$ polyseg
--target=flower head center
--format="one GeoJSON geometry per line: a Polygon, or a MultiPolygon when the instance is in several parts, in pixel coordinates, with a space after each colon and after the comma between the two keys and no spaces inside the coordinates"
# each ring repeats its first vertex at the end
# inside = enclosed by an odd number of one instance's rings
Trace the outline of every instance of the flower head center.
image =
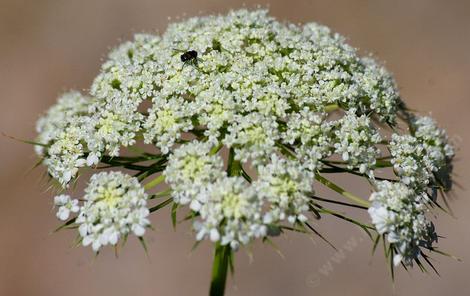
{"type": "Polygon", "coordinates": [[[185,158],[185,164],[183,165],[182,172],[183,176],[187,179],[189,179],[193,180],[197,179],[200,174],[204,174],[204,168],[206,164],[206,161],[202,158],[192,155],[185,158]]]}
{"type": "Polygon", "coordinates": [[[224,216],[230,218],[239,219],[243,216],[242,212],[247,202],[239,195],[241,194],[233,193],[228,193],[223,197],[222,202],[222,209],[224,216]]]}
{"type": "Polygon", "coordinates": [[[122,193],[116,188],[106,188],[101,194],[99,198],[97,199],[105,203],[108,207],[112,208],[116,207],[117,203],[118,203],[122,196],[122,193]]]}

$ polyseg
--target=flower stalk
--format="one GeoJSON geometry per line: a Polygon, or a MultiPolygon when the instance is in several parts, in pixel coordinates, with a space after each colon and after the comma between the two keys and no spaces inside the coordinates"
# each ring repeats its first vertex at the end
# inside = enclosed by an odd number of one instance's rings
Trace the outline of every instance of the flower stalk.
{"type": "MultiPolygon", "coordinates": [[[[230,245],[223,245],[219,242],[215,244],[214,251],[214,256],[213,263],[211,284],[209,296],[219,296],[224,295],[226,280],[230,259],[231,253],[232,251],[230,245]]],[[[242,169],[241,165],[239,161],[235,160],[235,153],[233,148],[230,148],[228,157],[227,176],[240,176],[242,173],[242,169]]]]}
{"type": "Polygon", "coordinates": [[[320,175],[321,174],[315,174],[315,179],[324,185],[340,194],[348,199],[361,206],[368,208],[371,204],[367,201],[358,197],[351,193],[345,190],[329,180],[320,175]]]}
{"type": "Polygon", "coordinates": [[[160,175],[148,183],[143,187],[147,190],[148,190],[156,186],[161,183],[165,180],[165,176],[162,174],[160,175]]]}
{"type": "Polygon", "coordinates": [[[232,251],[229,245],[224,246],[219,243],[217,243],[215,247],[214,260],[213,258],[212,276],[209,296],[220,296],[224,295],[226,282],[231,253],[232,251]]]}

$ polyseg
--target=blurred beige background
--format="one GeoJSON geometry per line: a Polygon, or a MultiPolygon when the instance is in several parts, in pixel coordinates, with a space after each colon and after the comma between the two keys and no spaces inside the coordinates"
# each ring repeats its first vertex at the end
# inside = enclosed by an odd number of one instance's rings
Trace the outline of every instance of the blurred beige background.
{"type": "MultiPolygon", "coordinates": [[[[252,9],[257,4],[270,7],[271,14],[283,20],[295,22],[318,21],[346,36],[351,44],[382,59],[395,75],[403,96],[410,106],[432,114],[449,133],[459,149],[455,171],[459,182],[468,189],[469,126],[470,90],[470,1],[407,0],[399,1],[381,0],[269,1],[219,1],[83,0],[79,1],[51,0],[0,0],[0,131],[23,138],[34,138],[34,123],[41,112],[50,106],[62,91],[72,88],[83,90],[88,88],[108,50],[136,32],[163,31],[170,20],[193,15],[224,12],[244,5],[252,9]]],[[[44,167],[25,174],[35,161],[32,147],[0,137],[0,146],[0,295],[69,295],[207,295],[211,265],[211,250],[208,243],[190,253],[193,240],[187,224],[180,225],[175,233],[172,229],[167,211],[154,216],[152,221],[157,230],[148,234],[150,260],[133,239],[116,260],[110,248],[94,260],[90,249],[71,247],[73,232],[49,233],[58,224],[51,209],[53,193],[47,192],[40,181],[44,167]]],[[[470,295],[470,202],[466,191],[457,189],[452,205],[456,219],[439,213],[437,226],[440,234],[446,237],[439,246],[462,258],[464,263],[440,256],[434,256],[441,275],[424,275],[419,272],[398,272],[396,283],[392,284],[380,250],[371,260],[371,245],[356,228],[328,217],[315,223],[343,253],[337,253],[320,241],[292,234],[276,241],[284,256],[284,260],[270,247],[257,244],[253,247],[253,262],[244,251],[237,253],[235,277],[228,282],[227,295],[444,295],[470,295]]],[[[365,188],[356,188],[356,193],[369,194],[365,188]]]]}

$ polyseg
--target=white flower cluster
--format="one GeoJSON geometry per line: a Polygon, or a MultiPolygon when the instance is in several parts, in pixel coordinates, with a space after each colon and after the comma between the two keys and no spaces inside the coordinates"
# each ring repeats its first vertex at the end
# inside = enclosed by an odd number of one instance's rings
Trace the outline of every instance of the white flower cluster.
{"type": "Polygon", "coordinates": [[[376,162],[376,158],[380,155],[380,150],[375,146],[382,140],[380,135],[371,124],[370,120],[367,116],[363,115],[359,117],[355,114],[355,109],[351,109],[346,114],[346,115],[337,122],[338,127],[335,131],[335,145],[334,143],[335,152],[341,155],[342,159],[348,162],[348,166],[350,169],[358,167],[360,172],[373,176],[373,172],[372,169],[376,162]]]}
{"type": "Polygon", "coordinates": [[[450,162],[454,155],[453,147],[448,142],[447,136],[444,130],[438,128],[434,120],[429,117],[417,117],[412,120],[411,127],[413,135],[403,135],[393,134],[391,143],[389,147],[392,157],[391,161],[394,166],[395,171],[403,183],[422,190],[425,187],[431,182],[435,182],[435,175],[439,173],[446,179],[450,173],[449,168],[450,162]]]}
{"type": "Polygon", "coordinates": [[[333,152],[333,136],[332,129],[334,126],[334,122],[330,122],[324,121],[328,114],[311,112],[308,108],[304,108],[297,113],[291,113],[287,119],[286,128],[282,135],[283,143],[288,145],[294,147],[294,151],[304,168],[311,172],[315,172],[317,168],[321,167],[320,160],[328,158],[333,152]]]}
{"type": "Polygon", "coordinates": [[[164,172],[166,181],[171,187],[174,201],[180,204],[190,204],[190,208],[201,216],[194,224],[198,240],[208,237],[213,241],[221,241],[222,246],[229,244],[235,249],[241,244],[245,244],[255,238],[267,235],[267,228],[272,225],[279,226],[284,220],[292,224],[299,222],[305,222],[309,199],[307,195],[313,192],[312,185],[313,175],[302,167],[298,161],[281,158],[273,154],[268,164],[264,166],[257,166],[259,179],[250,184],[241,177],[235,176],[228,177],[223,170],[224,163],[221,156],[211,154],[211,145],[207,142],[192,141],[177,148],[169,158],[168,164],[164,172]]]}
{"type": "Polygon", "coordinates": [[[437,237],[434,231],[434,225],[425,219],[425,214],[428,210],[429,197],[427,192],[429,187],[443,186],[446,190],[450,188],[450,162],[454,154],[453,149],[449,144],[445,132],[437,127],[436,123],[430,117],[411,117],[410,124],[411,134],[392,134],[392,139],[388,147],[392,156],[391,161],[396,175],[400,177],[400,182],[396,183],[382,182],[377,184],[378,191],[371,195],[372,205],[369,209],[369,213],[376,228],[380,234],[386,234],[389,242],[397,248],[394,258],[395,265],[400,263],[411,264],[420,253],[420,247],[430,248],[437,237]]]}
{"type": "MultiPolygon", "coordinates": [[[[280,138],[281,122],[299,109],[322,110],[329,104],[337,104],[356,109],[357,113],[373,112],[385,121],[394,122],[399,101],[398,93],[389,74],[370,59],[360,59],[351,47],[347,46],[339,35],[332,35],[327,28],[314,24],[308,24],[303,27],[282,24],[267,16],[266,11],[251,11],[242,10],[232,12],[226,16],[195,18],[171,25],[161,38],[147,35],[137,35],[134,42],[127,42],[111,53],[100,74],[92,86],[92,94],[109,105],[117,106],[136,118],[141,116],[137,105],[150,98],[153,104],[141,127],[147,143],[153,143],[165,153],[170,153],[172,146],[180,139],[181,134],[201,125],[209,141],[223,143],[236,148],[237,158],[245,161],[249,158],[262,164],[276,148],[276,141],[280,138]],[[198,52],[197,63],[186,66],[179,57],[186,49],[198,52]]],[[[138,131],[137,124],[129,130],[138,131]]]]}
{"type": "Polygon", "coordinates": [[[454,149],[448,142],[448,138],[446,132],[438,127],[435,121],[430,117],[416,117],[412,123],[412,128],[414,131],[414,135],[421,143],[426,152],[426,156],[424,159],[429,169],[436,172],[446,167],[454,155],[454,149]]]}
{"type": "Polygon", "coordinates": [[[308,204],[309,200],[308,194],[313,193],[313,174],[306,170],[296,161],[280,158],[276,155],[272,155],[271,161],[268,165],[259,167],[258,172],[259,178],[254,184],[258,194],[268,202],[270,206],[268,211],[264,217],[264,222],[270,224],[276,224],[286,219],[293,224],[297,221],[306,222],[307,218],[305,215],[309,208],[308,204]]]}
{"type": "Polygon", "coordinates": [[[91,119],[96,130],[93,134],[93,145],[90,149],[99,155],[100,151],[107,150],[114,156],[118,155],[120,146],[129,146],[135,144],[135,138],[141,130],[144,117],[138,110],[141,103],[146,99],[154,97],[155,93],[152,91],[155,84],[153,71],[153,60],[156,56],[155,47],[159,42],[159,37],[141,34],[136,36],[135,42],[127,42],[120,46],[109,55],[109,60],[103,64],[101,73],[96,78],[91,87],[91,94],[97,98],[91,109],[91,119]]]}
{"type": "Polygon", "coordinates": [[[98,163],[103,151],[108,150],[110,155],[117,156],[120,145],[127,146],[134,143],[135,134],[122,132],[122,130],[127,130],[132,123],[127,122],[137,114],[122,115],[99,107],[96,99],[85,96],[75,90],[61,96],[56,104],[50,108],[46,115],[39,119],[37,125],[38,133],[36,151],[43,158],[43,162],[48,168],[48,172],[54,179],[58,180],[63,187],[67,187],[72,179],[77,175],[79,168],[93,165],[98,163]]]}
{"type": "Polygon", "coordinates": [[[150,222],[148,219],[149,211],[147,207],[147,195],[137,179],[120,172],[102,172],[92,176],[89,184],[85,190],[85,194],[83,198],[83,205],[79,206],[77,200],[71,200],[69,196],[65,195],[56,196],[55,201],[55,205],[60,206],[56,216],[61,220],[65,220],[69,218],[70,213],[79,213],[74,222],[79,226],[79,233],[82,239],[82,244],[85,246],[91,245],[96,253],[101,247],[109,244],[116,245],[119,239],[127,237],[131,232],[135,235],[140,237],[144,235],[146,228],[150,226],[150,222]]]}
{"type": "Polygon", "coordinates": [[[52,177],[56,179],[64,186],[77,174],[79,168],[85,166],[87,162],[85,143],[87,135],[86,123],[83,115],[87,113],[90,102],[90,98],[84,96],[77,92],[69,92],[59,98],[57,104],[50,108],[46,114],[37,121],[37,128],[38,136],[36,141],[41,145],[36,145],[36,152],[43,158],[43,162],[48,168],[48,172],[52,177]]]}
{"type": "Polygon", "coordinates": [[[207,202],[203,204],[199,212],[201,219],[194,222],[194,227],[197,233],[196,239],[200,240],[208,236],[212,242],[220,241],[221,245],[230,245],[233,249],[237,249],[240,244],[246,244],[255,238],[265,236],[267,232],[267,227],[263,225],[262,208],[262,202],[253,187],[247,185],[245,180],[240,177],[224,177],[214,183],[208,184],[207,193],[207,202]]]}
{"type": "Polygon", "coordinates": [[[367,113],[371,110],[378,114],[381,119],[392,124],[395,120],[395,117],[401,103],[398,95],[397,88],[392,76],[387,71],[385,68],[379,65],[371,58],[367,57],[360,60],[365,65],[364,72],[358,71],[354,73],[354,79],[359,87],[360,98],[357,102],[353,99],[345,103],[350,107],[357,108],[363,113],[367,113]]]}
{"type": "Polygon", "coordinates": [[[391,161],[393,165],[395,173],[400,177],[401,182],[412,187],[420,187],[428,185],[433,173],[429,171],[424,160],[426,156],[426,151],[417,138],[411,135],[404,135],[392,134],[392,140],[389,147],[392,158],[391,161]]]}
{"type": "Polygon", "coordinates": [[[180,204],[190,204],[190,208],[195,211],[199,211],[202,204],[208,200],[205,194],[208,185],[225,176],[223,169],[224,164],[222,158],[217,155],[210,155],[211,145],[208,143],[194,141],[190,143],[185,144],[175,150],[169,158],[168,164],[164,172],[166,183],[170,185],[173,191],[173,195],[174,201],[180,204]]]}
{"type": "Polygon", "coordinates": [[[425,215],[428,210],[428,204],[429,200],[426,194],[418,194],[413,190],[401,183],[393,183],[386,181],[376,183],[377,191],[372,194],[370,198],[372,204],[368,211],[379,234],[386,234],[387,240],[394,248],[394,256],[393,261],[395,266],[402,263],[409,265],[420,255],[420,247],[431,248],[433,242],[437,240],[433,224],[426,219],[425,215]]]}
{"type": "Polygon", "coordinates": [[[276,150],[275,143],[278,138],[279,140],[279,132],[277,122],[270,117],[266,117],[258,113],[251,113],[245,116],[240,115],[235,117],[235,122],[230,125],[229,128],[228,133],[222,142],[229,147],[234,147],[235,151],[235,158],[243,162],[247,162],[250,158],[255,165],[265,162],[276,150]]]}
{"type": "MultiPolygon", "coordinates": [[[[45,163],[50,167],[51,175],[65,185],[76,175],[79,167],[85,165],[84,158],[88,158],[88,165],[96,164],[105,151],[112,156],[118,156],[120,147],[134,145],[137,136],[143,136],[146,143],[152,143],[165,154],[170,153],[184,132],[200,132],[213,144],[222,143],[236,150],[236,160],[251,161],[256,164],[266,164],[271,154],[281,152],[280,143],[288,143],[311,172],[317,168],[318,161],[332,153],[330,129],[334,124],[318,121],[326,118],[324,111],[330,104],[350,109],[348,119],[355,114],[372,113],[382,120],[393,124],[400,101],[392,79],[388,73],[369,58],[361,59],[339,34],[332,34],[328,28],[312,23],[301,26],[283,24],[268,16],[265,10],[252,11],[238,10],[223,16],[193,18],[171,25],[161,37],[144,34],[136,35],[134,42],[126,42],[111,52],[91,87],[92,98],[86,105],[80,121],[65,126],[66,134],[54,150],[72,156],[66,161],[51,160],[45,163]],[[198,53],[194,64],[186,64],[181,60],[182,52],[192,50],[198,53]],[[144,102],[152,102],[146,113],[144,102]],[[318,112],[318,118],[311,118],[311,112],[318,112]],[[70,146],[73,153],[65,153],[70,146]]],[[[372,147],[355,149],[347,143],[340,143],[336,149],[363,172],[370,169],[376,152],[372,147]]],[[[47,132],[40,131],[41,137],[48,140],[59,131],[59,127],[52,126],[47,132]]],[[[368,140],[375,140],[370,131],[368,140]]]]}
{"type": "MultiPolygon", "coordinates": [[[[136,35],[133,41],[124,43],[111,52],[91,87],[91,98],[75,92],[65,94],[38,122],[39,133],[37,151],[43,158],[50,175],[66,187],[78,173],[79,167],[96,165],[103,156],[118,156],[122,147],[133,146],[139,139],[157,148],[169,160],[163,174],[171,188],[174,202],[189,206],[197,218],[195,225],[198,239],[207,238],[235,248],[256,238],[267,236],[269,227],[280,227],[286,222],[293,224],[305,222],[314,176],[328,165],[326,161],[341,158],[338,168],[329,167],[330,172],[336,169],[356,170],[372,179],[382,143],[390,150],[395,171],[402,181],[396,184],[378,183],[379,191],[373,194],[373,206],[369,211],[380,233],[387,233],[389,242],[397,246],[398,253],[405,258],[413,258],[419,240],[424,238],[424,203],[417,200],[430,185],[446,183],[446,176],[449,180],[453,151],[444,132],[428,117],[414,118],[409,122],[411,135],[393,134],[389,145],[381,138],[378,122],[397,128],[397,114],[404,111],[395,83],[389,73],[372,59],[359,57],[355,49],[346,44],[343,37],[318,24],[293,25],[277,21],[262,10],[253,11],[237,10],[225,15],[192,18],[171,25],[161,37],[147,34],[136,35]],[[223,146],[229,149],[238,168],[236,173],[224,171],[225,163],[217,150],[223,146]],[[258,176],[247,176],[242,166],[250,167],[258,176]]],[[[91,244],[96,251],[103,245],[116,244],[119,239],[131,232],[141,237],[148,225],[146,202],[147,196],[137,180],[121,173],[102,173],[93,176],[77,219],[84,245],[91,244]]],[[[78,205],[68,197],[57,197],[58,217],[66,220],[78,205]]]]}
{"type": "Polygon", "coordinates": [[[155,142],[155,145],[160,148],[163,153],[167,154],[178,139],[180,139],[182,132],[186,132],[193,129],[191,118],[192,110],[188,103],[183,100],[163,101],[163,102],[156,100],[153,106],[149,111],[149,115],[147,120],[144,125],[146,131],[144,135],[146,144],[155,142]]]}
{"type": "Polygon", "coordinates": [[[79,204],[78,206],[79,201],[75,199],[71,199],[70,195],[66,195],[62,194],[62,195],[55,196],[54,201],[54,205],[59,208],[56,214],[56,215],[59,220],[64,221],[68,219],[71,213],[76,213],[80,210],[79,204]]]}
{"type": "MultiPolygon", "coordinates": [[[[88,107],[88,99],[77,92],[70,92],[59,97],[56,104],[51,107],[44,116],[37,121],[36,129],[38,133],[37,142],[46,145],[48,145],[58,138],[59,134],[65,131],[70,122],[86,112],[88,107]]],[[[44,154],[44,146],[35,146],[37,154],[44,154]]]]}

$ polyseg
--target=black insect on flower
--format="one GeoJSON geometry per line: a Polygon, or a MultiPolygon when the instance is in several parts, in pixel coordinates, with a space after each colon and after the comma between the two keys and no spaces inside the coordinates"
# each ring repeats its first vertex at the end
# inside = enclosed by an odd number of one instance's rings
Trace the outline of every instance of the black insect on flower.
{"type": "Polygon", "coordinates": [[[196,60],[197,60],[198,55],[197,51],[193,50],[191,50],[184,52],[180,57],[182,62],[190,62],[196,60]]]}
{"type": "Polygon", "coordinates": [[[198,56],[198,52],[195,50],[190,50],[183,52],[180,57],[180,58],[183,63],[183,65],[191,64],[192,65],[197,66],[198,56]]]}

